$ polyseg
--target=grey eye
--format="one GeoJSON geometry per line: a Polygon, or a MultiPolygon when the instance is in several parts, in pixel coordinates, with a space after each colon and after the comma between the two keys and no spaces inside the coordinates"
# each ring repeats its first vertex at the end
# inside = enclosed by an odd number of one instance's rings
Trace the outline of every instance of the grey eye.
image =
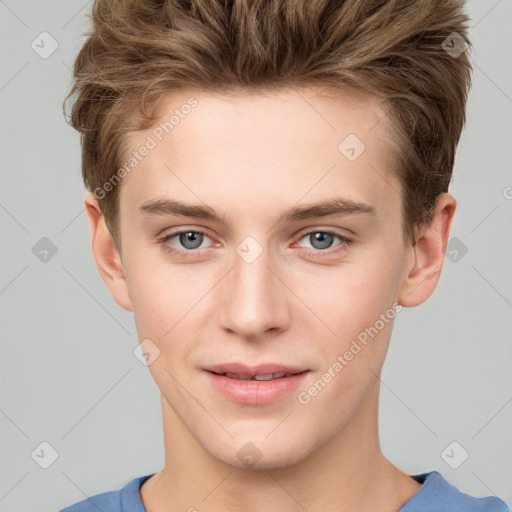
{"type": "Polygon", "coordinates": [[[334,238],[332,234],[320,231],[316,231],[318,232],[313,232],[308,235],[310,241],[314,249],[324,249],[328,248],[332,245],[334,238]]]}
{"type": "Polygon", "coordinates": [[[195,249],[199,247],[202,243],[204,236],[204,234],[193,231],[189,231],[187,232],[183,232],[179,234],[179,242],[187,249],[195,249]]]}

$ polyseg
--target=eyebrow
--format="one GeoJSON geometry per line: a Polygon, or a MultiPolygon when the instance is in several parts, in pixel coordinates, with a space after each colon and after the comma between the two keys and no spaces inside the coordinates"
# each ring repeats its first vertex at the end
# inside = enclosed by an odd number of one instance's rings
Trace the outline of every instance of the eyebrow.
{"type": "MultiPolygon", "coordinates": [[[[377,216],[375,208],[367,204],[340,197],[336,197],[319,203],[294,206],[282,213],[278,218],[278,222],[289,221],[296,221],[326,216],[358,214],[365,214],[375,217],[377,216]]],[[[151,215],[176,215],[207,220],[220,223],[227,225],[228,222],[225,216],[217,214],[213,209],[207,206],[186,204],[173,199],[151,199],[143,203],[139,208],[140,214],[151,215]]]]}

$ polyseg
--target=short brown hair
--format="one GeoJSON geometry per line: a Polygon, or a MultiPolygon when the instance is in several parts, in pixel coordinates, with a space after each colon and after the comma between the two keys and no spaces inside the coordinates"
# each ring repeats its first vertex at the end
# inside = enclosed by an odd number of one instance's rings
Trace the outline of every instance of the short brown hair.
{"type": "MultiPolygon", "coordinates": [[[[254,91],[291,86],[321,85],[340,90],[354,89],[382,97],[388,113],[396,142],[396,172],[402,187],[403,239],[415,244],[415,228],[429,223],[436,197],[448,189],[454,163],[456,147],[465,121],[465,108],[472,68],[466,50],[470,46],[465,25],[470,18],[463,12],[464,0],[99,0],[95,0],[91,16],[92,26],[74,64],[74,84],[65,101],[75,96],[69,123],[81,133],[83,180],[89,191],[101,189],[121,166],[124,136],[130,130],[147,128],[154,122],[158,103],[165,93],[189,88],[226,93],[237,89],[254,91]],[[459,54],[448,51],[450,47],[460,47],[459,54]],[[133,122],[135,112],[139,122],[133,122]]],[[[107,225],[119,249],[118,188],[114,186],[98,201],[107,225]]]]}

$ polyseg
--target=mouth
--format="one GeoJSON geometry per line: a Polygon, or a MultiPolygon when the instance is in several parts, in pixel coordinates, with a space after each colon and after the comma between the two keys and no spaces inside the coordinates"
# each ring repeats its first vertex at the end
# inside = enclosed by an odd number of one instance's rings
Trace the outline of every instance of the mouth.
{"type": "Polygon", "coordinates": [[[302,373],[310,370],[303,366],[294,366],[284,365],[280,363],[267,363],[251,366],[238,362],[213,365],[203,369],[217,375],[223,375],[232,379],[265,381],[288,377],[302,373]]]}
{"type": "Polygon", "coordinates": [[[235,402],[251,405],[260,405],[272,403],[291,394],[303,381],[310,369],[286,366],[279,364],[267,364],[250,367],[240,363],[229,363],[231,364],[218,365],[203,369],[209,384],[222,395],[235,402]]]}
{"type": "Polygon", "coordinates": [[[294,375],[298,375],[307,371],[309,371],[308,370],[293,373],[288,373],[280,372],[264,374],[257,374],[253,375],[249,374],[241,374],[230,372],[225,372],[221,373],[215,372],[210,371],[210,373],[221,376],[225,376],[234,379],[241,380],[245,380],[266,381],[290,377],[294,375]]]}

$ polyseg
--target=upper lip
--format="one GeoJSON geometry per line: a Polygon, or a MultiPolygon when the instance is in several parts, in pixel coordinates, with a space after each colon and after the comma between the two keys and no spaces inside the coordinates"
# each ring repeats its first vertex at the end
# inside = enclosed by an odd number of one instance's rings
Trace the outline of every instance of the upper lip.
{"type": "Polygon", "coordinates": [[[228,363],[208,366],[204,370],[219,374],[228,373],[234,373],[243,376],[265,375],[277,373],[294,374],[301,373],[308,370],[308,368],[287,366],[279,363],[265,363],[254,366],[249,366],[245,364],[237,362],[228,363]]]}

